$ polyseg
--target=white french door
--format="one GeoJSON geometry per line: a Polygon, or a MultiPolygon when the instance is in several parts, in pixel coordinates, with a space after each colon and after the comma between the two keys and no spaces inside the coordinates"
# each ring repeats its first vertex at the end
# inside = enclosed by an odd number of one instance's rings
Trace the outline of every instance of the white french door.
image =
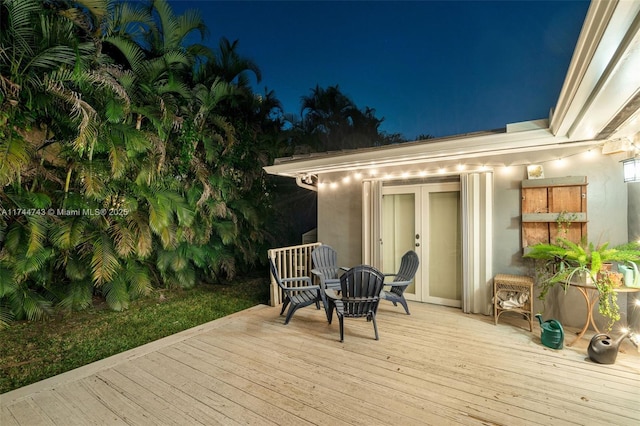
{"type": "Polygon", "coordinates": [[[380,226],[382,267],[384,271],[397,271],[401,257],[407,250],[415,250],[420,258],[420,266],[413,284],[408,287],[405,293],[406,299],[457,307],[461,306],[462,293],[461,240],[461,209],[460,186],[459,182],[446,182],[414,185],[383,186],[382,192],[380,226]]]}

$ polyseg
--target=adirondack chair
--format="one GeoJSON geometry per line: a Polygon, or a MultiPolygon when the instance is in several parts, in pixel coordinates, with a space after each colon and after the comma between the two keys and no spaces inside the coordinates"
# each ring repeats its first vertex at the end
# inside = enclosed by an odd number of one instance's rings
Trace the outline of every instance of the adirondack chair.
{"type": "Polygon", "coordinates": [[[379,296],[384,282],[384,275],[379,271],[373,267],[365,265],[360,265],[347,270],[340,278],[340,292],[339,296],[336,291],[332,289],[326,289],[328,308],[328,320],[331,325],[334,310],[335,310],[339,321],[340,335],[340,341],[344,342],[344,317],[352,318],[366,317],[367,321],[372,321],[375,334],[375,340],[379,340],[376,318],[376,314],[380,298],[379,296]]]}
{"type": "Polygon", "coordinates": [[[403,294],[407,287],[413,280],[419,265],[419,258],[415,251],[410,250],[402,256],[401,263],[398,272],[395,274],[385,274],[385,277],[394,277],[392,282],[385,283],[385,286],[390,286],[389,290],[383,290],[380,296],[381,298],[392,302],[395,307],[399,302],[404,308],[408,316],[410,314],[406,300],[403,294]]]}
{"type": "Polygon", "coordinates": [[[313,250],[311,254],[313,265],[312,273],[319,278],[321,287],[323,290],[328,288],[331,289],[339,290],[340,288],[339,272],[349,268],[341,268],[337,266],[337,252],[330,245],[320,245],[313,250]]]}
{"type": "Polygon", "coordinates": [[[315,304],[317,309],[320,309],[320,303],[326,306],[324,294],[318,285],[312,285],[311,278],[306,276],[289,278],[280,278],[278,271],[272,259],[269,258],[271,273],[284,294],[284,299],[282,309],[279,315],[282,315],[287,307],[290,306],[285,319],[285,325],[288,323],[296,310],[303,307],[315,304]],[[290,285],[292,283],[305,284],[301,286],[290,285]]]}

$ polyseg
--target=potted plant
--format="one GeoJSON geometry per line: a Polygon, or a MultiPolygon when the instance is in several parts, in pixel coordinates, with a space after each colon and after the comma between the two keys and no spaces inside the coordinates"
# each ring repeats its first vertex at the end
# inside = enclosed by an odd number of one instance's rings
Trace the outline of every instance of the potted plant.
{"type": "Polygon", "coordinates": [[[555,244],[542,243],[532,246],[529,251],[524,257],[536,259],[543,262],[536,265],[538,280],[541,290],[539,299],[544,300],[551,288],[557,284],[561,285],[565,291],[571,282],[594,286],[599,291],[599,313],[609,320],[608,326],[609,330],[614,323],[620,319],[619,307],[617,303],[617,295],[615,291],[616,281],[612,279],[611,274],[601,271],[604,264],[615,262],[634,262],[640,260],[640,251],[638,246],[628,244],[614,248],[609,248],[607,243],[596,246],[592,243],[585,242],[577,244],[564,238],[558,238],[555,244]]]}

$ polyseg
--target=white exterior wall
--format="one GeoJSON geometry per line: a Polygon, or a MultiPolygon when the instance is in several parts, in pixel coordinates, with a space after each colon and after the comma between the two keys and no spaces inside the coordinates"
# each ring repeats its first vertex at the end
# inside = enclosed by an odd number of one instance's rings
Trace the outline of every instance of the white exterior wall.
{"type": "MultiPolygon", "coordinates": [[[[545,177],[588,176],[587,199],[588,234],[590,241],[595,243],[610,242],[611,246],[627,242],[627,184],[623,183],[620,158],[597,154],[590,158],[581,153],[567,157],[561,166],[554,161],[548,161],[557,154],[543,153],[527,153],[474,160],[491,164],[494,172],[493,245],[493,273],[510,273],[534,276],[532,262],[522,257],[520,216],[521,204],[520,185],[526,174],[526,166],[513,166],[506,168],[494,164],[506,164],[541,163],[544,168],[545,177]]],[[[333,246],[337,251],[340,265],[347,266],[362,263],[362,183],[352,180],[346,184],[341,179],[349,174],[332,173],[320,176],[320,181],[337,183],[336,188],[327,185],[318,191],[318,241],[333,246]]],[[[574,288],[566,295],[560,293],[557,297],[560,303],[553,303],[553,297],[547,299],[546,307],[536,298],[534,307],[536,311],[544,312],[544,319],[555,318],[568,326],[582,326],[586,317],[584,299],[574,288]]],[[[378,174],[408,172],[414,165],[400,169],[379,169],[378,174]]],[[[619,301],[621,309],[625,310],[625,296],[620,294],[619,301]]],[[[436,167],[454,168],[456,164],[440,164],[436,167]]],[[[435,166],[422,166],[416,165],[416,170],[425,167],[433,170],[435,166]]]]}

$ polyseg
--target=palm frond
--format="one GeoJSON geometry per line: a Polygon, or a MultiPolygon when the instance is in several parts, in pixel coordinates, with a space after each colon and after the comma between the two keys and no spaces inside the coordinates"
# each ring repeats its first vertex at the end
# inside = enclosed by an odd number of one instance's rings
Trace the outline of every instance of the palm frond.
{"type": "Polygon", "coordinates": [[[25,286],[21,286],[16,292],[10,294],[7,299],[10,307],[16,318],[20,319],[25,318],[29,320],[41,320],[49,316],[52,312],[52,304],[38,293],[25,286]]]}
{"type": "Polygon", "coordinates": [[[131,222],[120,221],[113,224],[110,230],[115,246],[116,251],[119,256],[125,258],[129,257],[135,252],[136,246],[136,240],[134,231],[127,226],[131,222]]]}
{"type": "Polygon", "coordinates": [[[127,282],[124,274],[118,274],[114,279],[104,283],[101,289],[101,291],[104,296],[106,301],[110,308],[116,311],[121,311],[127,309],[129,306],[130,298],[127,289],[127,282]]]}
{"type": "Polygon", "coordinates": [[[18,178],[25,167],[29,164],[32,153],[29,145],[21,138],[14,136],[15,137],[4,138],[0,139],[0,186],[4,187],[18,178]]]}
{"type": "Polygon", "coordinates": [[[161,229],[159,233],[157,234],[160,238],[163,248],[174,248],[177,242],[176,237],[176,229],[175,225],[170,225],[161,229]]]}
{"type": "Polygon", "coordinates": [[[44,243],[47,233],[48,227],[47,217],[42,215],[27,215],[26,217],[29,233],[29,238],[27,247],[26,256],[31,256],[37,252],[41,251],[44,247],[43,243],[44,243]]]}
{"type": "Polygon", "coordinates": [[[238,234],[237,224],[231,221],[218,221],[213,224],[214,229],[221,239],[222,243],[226,245],[232,244],[235,240],[238,234]]]}
{"type": "Polygon", "coordinates": [[[128,285],[128,291],[130,295],[135,298],[141,296],[148,295],[152,289],[152,285],[148,270],[148,268],[138,263],[138,262],[131,261],[127,262],[125,272],[128,285]]]}
{"type": "Polygon", "coordinates": [[[87,308],[92,305],[93,289],[93,283],[89,280],[73,280],[62,292],[63,296],[58,304],[62,308],[70,310],[82,310],[87,308]]]}
{"type": "Polygon", "coordinates": [[[55,70],[63,66],[73,67],[76,63],[77,58],[76,51],[72,48],[68,46],[54,46],[43,51],[32,57],[27,66],[43,71],[55,70]]]}
{"type": "Polygon", "coordinates": [[[103,174],[99,166],[98,162],[91,162],[80,168],[80,176],[83,189],[88,196],[96,198],[102,198],[103,192],[105,188],[105,182],[103,174]]]}
{"type": "Polygon", "coordinates": [[[103,42],[108,43],[116,47],[125,58],[134,73],[140,73],[146,61],[144,51],[135,42],[119,36],[104,37],[103,42]]]}
{"type": "Polygon", "coordinates": [[[0,296],[0,330],[9,327],[9,324],[14,320],[15,316],[11,310],[9,305],[5,303],[0,296]]]}
{"type": "Polygon", "coordinates": [[[41,6],[40,2],[36,0],[24,0],[20,1],[9,1],[4,3],[8,11],[7,21],[10,23],[9,28],[1,30],[6,32],[13,50],[27,57],[32,57],[34,53],[33,32],[33,18],[40,12],[41,6]]]}
{"type": "Polygon", "coordinates": [[[15,279],[13,270],[7,267],[0,263],[0,300],[14,292],[18,289],[17,283],[15,279]]]}
{"type": "Polygon", "coordinates": [[[153,241],[152,232],[148,222],[148,218],[140,211],[136,211],[129,214],[126,219],[130,229],[133,233],[136,244],[136,253],[139,257],[144,258],[148,257],[153,252],[153,241]]]}
{"type": "Polygon", "coordinates": [[[13,265],[14,273],[14,278],[17,282],[21,283],[27,280],[29,276],[42,270],[54,254],[53,250],[49,248],[42,248],[39,250],[34,252],[29,255],[23,254],[16,258],[13,265]]]}
{"type": "Polygon", "coordinates": [[[51,204],[51,198],[46,193],[36,192],[29,192],[25,194],[26,199],[30,202],[30,207],[37,209],[44,209],[48,208],[51,204]]]}
{"type": "Polygon", "coordinates": [[[71,116],[74,120],[79,120],[78,127],[78,132],[74,142],[74,148],[81,154],[88,149],[90,153],[97,137],[96,123],[97,117],[96,111],[88,103],[81,99],[80,94],[66,88],[61,81],[55,81],[47,77],[45,80],[46,91],[56,96],[65,102],[71,108],[70,112],[71,116]]]}
{"type": "Polygon", "coordinates": [[[144,34],[149,28],[155,26],[147,6],[141,2],[117,2],[112,9],[111,18],[107,22],[106,34],[109,35],[115,34],[131,38],[133,40],[140,40],[144,34]]]}
{"type": "Polygon", "coordinates": [[[124,148],[115,146],[112,145],[109,150],[109,161],[111,165],[111,176],[116,179],[122,178],[125,174],[127,170],[128,158],[127,152],[124,148]]]}
{"type": "Polygon", "coordinates": [[[179,271],[175,272],[175,278],[178,285],[183,288],[189,288],[193,287],[196,283],[196,276],[195,269],[190,265],[184,268],[179,271]]]}
{"type": "Polygon", "coordinates": [[[50,239],[54,246],[60,249],[69,250],[82,243],[87,223],[86,219],[83,217],[69,216],[58,220],[50,230],[50,239]]]}
{"type": "Polygon", "coordinates": [[[185,39],[187,35],[194,31],[198,31],[202,40],[207,36],[207,28],[203,20],[202,15],[198,9],[188,9],[181,15],[177,17],[177,27],[178,33],[177,35],[181,41],[185,39]]]}
{"type": "Polygon", "coordinates": [[[90,277],[91,273],[90,265],[83,259],[75,255],[71,255],[66,259],[65,272],[65,276],[74,282],[82,281],[90,277]]]}
{"type": "Polygon", "coordinates": [[[121,266],[118,258],[116,254],[111,240],[106,232],[99,232],[93,239],[93,254],[91,260],[92,276],[94,284],[98,287],[112,280],[121,266]]]}

